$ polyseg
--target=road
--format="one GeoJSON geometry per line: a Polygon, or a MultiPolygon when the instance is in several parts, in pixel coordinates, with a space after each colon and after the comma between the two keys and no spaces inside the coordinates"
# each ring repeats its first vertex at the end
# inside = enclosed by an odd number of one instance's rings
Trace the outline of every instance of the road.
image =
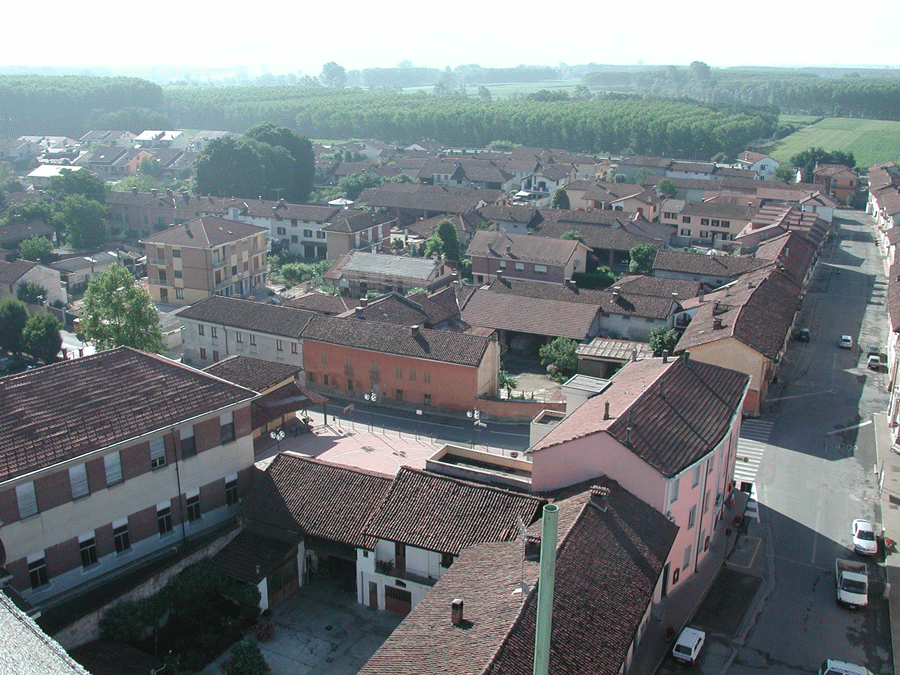
{"type": "Polygon", "coordinates": [[[886,283],[881,256],[872,236],[872,224],[863,213],[842,211],[837,235],[819,260],[797,325],[809,327],[813,336],[809,343],[791,342],[763,417],[774,421],[767,450],[760,464],[756,487],[768,555],[771,591],[755,624],[728,669],[729,675],[747,675],[763,670],[781,673],[813,673],[826,657],[862,664],[877,674],[893,673],[887,600],[882,599],[884,569],[869,559],[870,576],[874,576],[869,607],[855,613],[835,603],[834,558],[859,558],[851,552],[850,522],[857,517],[879,521],[873,413],[887,409],[886,376],[866,369],[866,346],[887,344],[886,283]],[[845,333],[854,337],[853,349],[838,349],[838,339],[845,333]]]}

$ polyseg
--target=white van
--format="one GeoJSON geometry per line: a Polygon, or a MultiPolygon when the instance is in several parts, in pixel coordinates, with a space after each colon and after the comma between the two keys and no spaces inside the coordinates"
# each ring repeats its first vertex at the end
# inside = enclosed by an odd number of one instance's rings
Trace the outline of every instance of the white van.
{"type": "Polygon", "coordinates": [[[871,671],[862,666],[846,662],[830,659],[826,659],[821,666],[818,675],[873,675],[871,671]]]}
{"type": "Polygon", "coordinates": [[[693,664],[696,660],[705,641],[705,632],[689,627],[685,627],[680,634],[673,648],[673,654],[674,658],[680,661],[693,664]]]}

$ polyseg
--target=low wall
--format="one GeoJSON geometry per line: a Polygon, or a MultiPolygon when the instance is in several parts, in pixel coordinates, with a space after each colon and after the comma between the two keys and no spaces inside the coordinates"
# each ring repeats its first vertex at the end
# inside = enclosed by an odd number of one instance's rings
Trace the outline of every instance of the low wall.
{"type": "Polygon", "coordinates": [[[107,610],[123,601],[144,599],[158,593],[172,577],[190,565],[213,556],[226,545],[240,532],[240,528],[236,528],[203,547],[192,552],[169,567],[117,597],[98,610],[90,612],[51,636],[66,650],[70,650],[99,638],[99,621],[107,610]]]}
{"type": "Polygon", "coordinates": [[[565,412],[566,406],[565,401],[540,401],[513,399],[478,399],[475,403],[475,407],[487,415],[488,421],[521,422],[529,422],[542,411],[546,409],[565,412]]]}

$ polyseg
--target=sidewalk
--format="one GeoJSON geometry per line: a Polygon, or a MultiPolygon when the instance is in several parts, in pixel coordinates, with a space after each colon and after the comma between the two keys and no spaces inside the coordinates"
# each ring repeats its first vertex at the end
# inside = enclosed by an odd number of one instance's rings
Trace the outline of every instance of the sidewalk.
{"type": "MultiPolygon", "coordinates": [[[[881,483],[880,497],[878,508],[886,537],[896,541],[900,540],[900,455],[893,448],[892,431],[889,427],[886,413],[874,414],[876,449],[876,465],[881,483]]],[[[892,551],[885,551],[884,561],[886,580],[885,592],[889,597],[889,608],[892,642],[892,651],[896,660],[900,646],[900,553],[895,545],[892,551]]]]}
{"type": "Polygon", "coordinates": [[[633,661],[628,670],[631,675],[651,675],[656,672],[669,653],[675,638],[682,628],[690,622],[714,585],[728,557],[742,536],[732,523],[735,515],[744,513],[750,495],[740,491],[735,491],[735,506],[725,508],[724,516],[718,527],[719,535],[711,547],[710,553],[699,565],[696,573],[669,594],[663,604],[661,614],[652,616],[642,636],[633,661]],[[674,628],[674,635],[667,636],[668,627],[674,628]]]}

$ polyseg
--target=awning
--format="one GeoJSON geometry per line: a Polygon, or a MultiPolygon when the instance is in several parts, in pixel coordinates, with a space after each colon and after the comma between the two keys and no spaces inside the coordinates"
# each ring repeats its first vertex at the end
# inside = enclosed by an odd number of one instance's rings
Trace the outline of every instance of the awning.
{"type": "Polygon", "coordinates": [[[307,410],[314,406],[326,403],[328,399],[293,382],[259,398],[251,403],[251,423],[253,428],[259,428],[285,415],[299,411],[307,410]]]}

